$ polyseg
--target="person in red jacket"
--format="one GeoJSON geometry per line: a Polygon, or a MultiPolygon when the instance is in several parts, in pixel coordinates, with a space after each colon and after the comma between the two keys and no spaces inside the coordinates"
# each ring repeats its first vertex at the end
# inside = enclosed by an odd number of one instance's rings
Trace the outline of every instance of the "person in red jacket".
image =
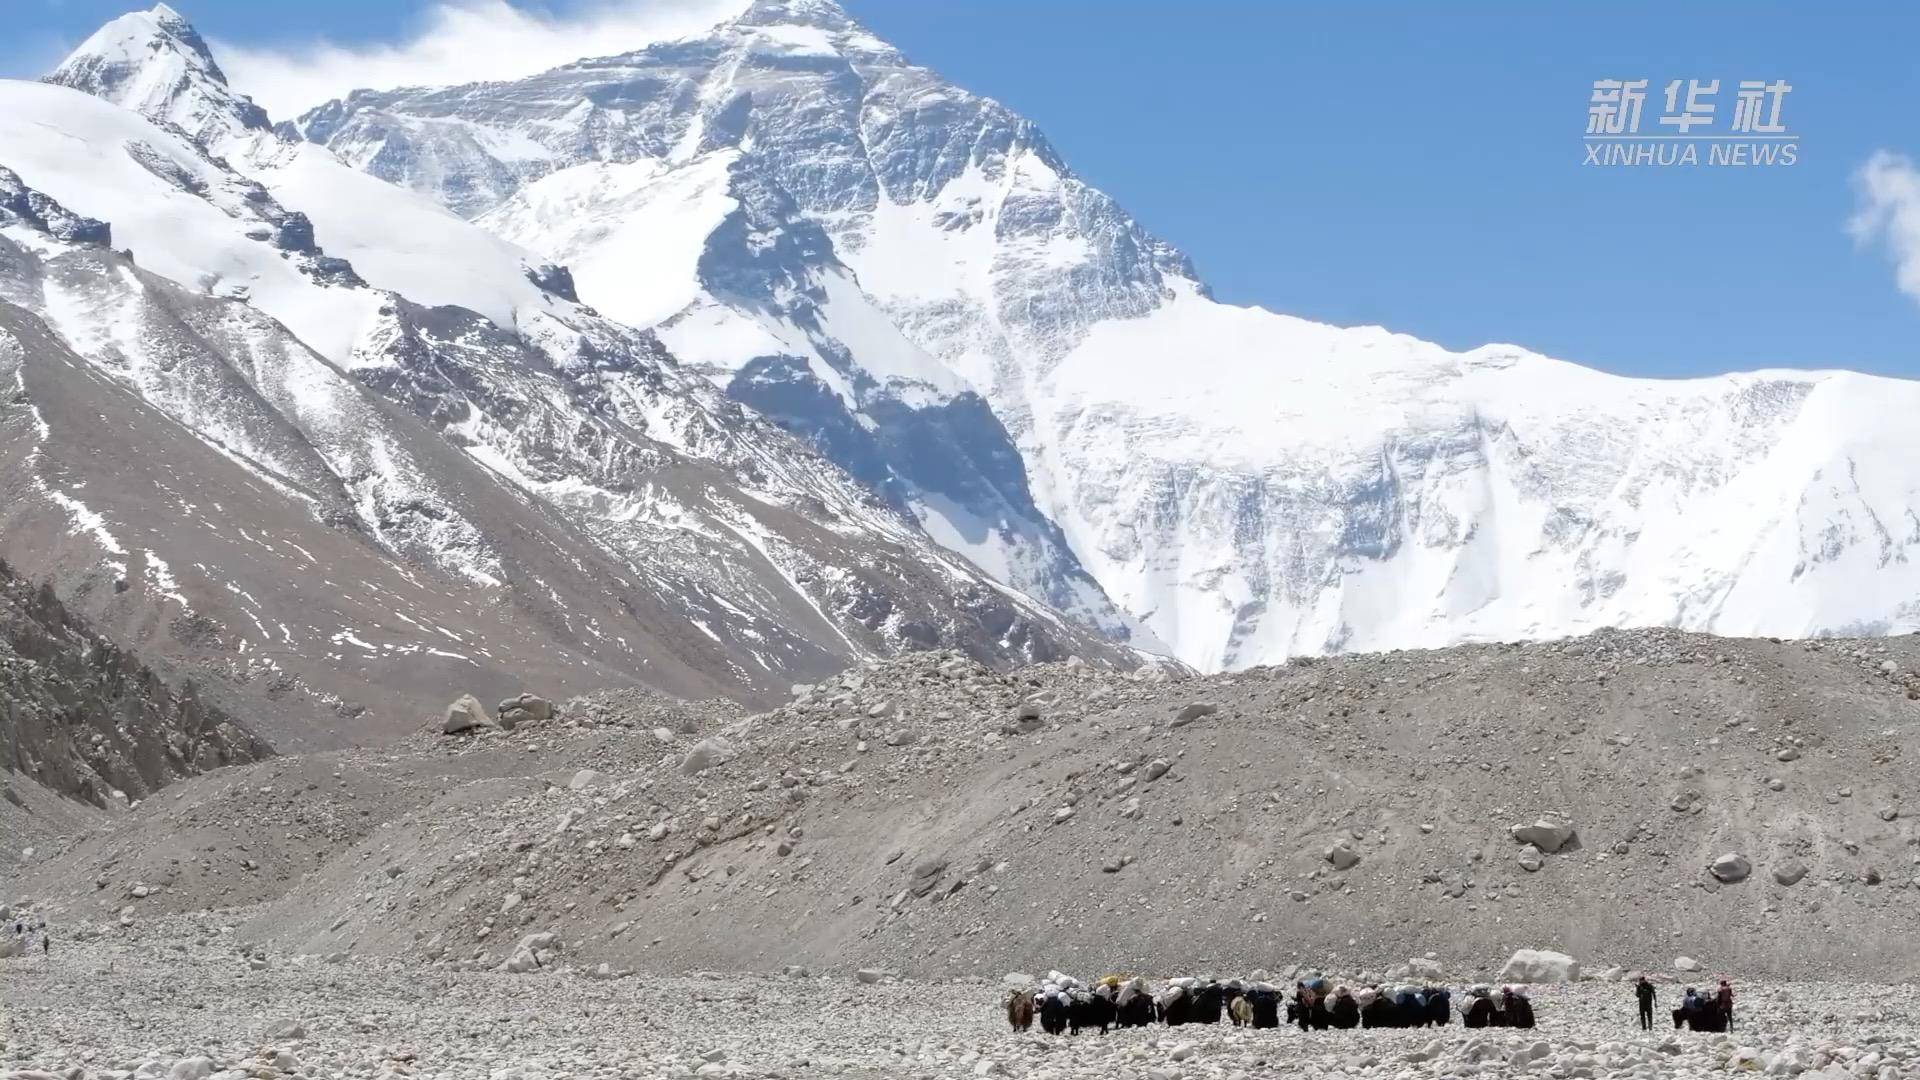
{"type": "Polygon", "coordinates": [[[1719,981],[1716,997],[1716,1004],[1725,1021],[1728,1030],[1733,1029],[1733,1004],[1734,996],[1728,980],[1723,978],[1719,981]]]}

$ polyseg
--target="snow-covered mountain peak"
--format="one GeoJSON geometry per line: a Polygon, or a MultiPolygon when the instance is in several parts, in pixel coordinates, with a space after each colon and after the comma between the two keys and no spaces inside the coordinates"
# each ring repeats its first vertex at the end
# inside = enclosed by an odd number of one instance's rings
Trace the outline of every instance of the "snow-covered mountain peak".
{"type": "Polygon", "coordinates": [[[729,21],[728,25],[740,27],[757,26],[808,26],[827,31],[843,31],[860,28],[840,5],[832,0],[752,0],[740,15],[729,21]]]}
{"type": "Polygon", "coordinates": [[[248,97],[233,91],[203,38],[183,16],[162,2],[148,11],[128,13],[105,24],[69,55],[45,80],[76,89],[141,113],[156,122],[174,124],[198,141],[267,130],[268,115],[248,97]]]}
{"type": "Polygon", "coordinates": [[[754,0],[740,16],[724,24],[707,37],[754,37],[781,47],[790,54],[857,56],[871,57],[877,53],[899,58],[891,46],[865,29],[832,0],[754,0]]]}

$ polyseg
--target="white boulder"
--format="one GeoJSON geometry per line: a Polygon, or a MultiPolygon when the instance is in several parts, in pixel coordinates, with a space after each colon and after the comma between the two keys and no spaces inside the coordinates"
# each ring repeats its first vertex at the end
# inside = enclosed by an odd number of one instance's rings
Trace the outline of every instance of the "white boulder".
{"type": "Polygon", "coordinates": [[[1724,883],[1737,883],[1745,880],[1751,873],[1752,865],[1746,857],[1736,852],[1727,852],[1715,859],[1710,866],[1710,871],[1715,878],[1724,883]]]}
{"type": "Polygon", "coordinates": [[[730,760],[736,752],[732,744],[723,738],[715,736],[702,739],[691,748],[682,760],[681,771],[684,775],[692,776],[730,760]]]}
{"type": "Polygon", "coordinates": [[[1580,979],[1580,965],[1574,958],[1565,954],[1546,950],[1521,949],[1515,952],[1499,973],[1497,980],[1504,983],[1571,983],[1580,979]]]}
{"type": "Polygon", "coordinates": [[[456,734],[476,729],[498,730],[498,725],[494,722],[478,699],[471,694],[464,694],[446,707],[442,731],[446,734],[456,734]]]}
{"type": "Polygon", "coordinates": [[[1559,852],[1574,836],[1576,831],[1574,825],[1542,817],[1530,825],[1513,825],[1509,832],[1517,843],[1535,846],[1540,852],[1550,854],[1559,852]]]}

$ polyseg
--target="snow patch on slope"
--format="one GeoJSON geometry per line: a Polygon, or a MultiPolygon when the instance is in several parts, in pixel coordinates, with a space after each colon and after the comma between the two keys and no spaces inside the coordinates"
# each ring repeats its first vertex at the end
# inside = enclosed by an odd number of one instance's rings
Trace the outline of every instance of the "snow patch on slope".
{"type": "Polygon", "coordinates": [[[628,163],[587,163],[558,171],[524,187],[507,202],[478,220],[479,225],[571,268],[582,300],[609,317],[636,327],[650,327],[685,309],[702,293],[697,266],[709,236],[738,204],[729,193],[729,173],[735,153],[709,155],[676,169],[651,158],[628,163]]]}
{"type": "Polygon", "coordinates": [[[251,152],[231,157],[236,166],[269,189],[278,200],[308,215],[318,241],[328,254],[346,259],[369,285],[403,294],[418,304],[466,307],[505,327],[515,325],[522,310],[544,310],[553,300],[529,279],[525,269],[535,261],[527,251],[454,215],[433,202],[342,164],[326,149],[307,143],[282,144],[265,135],[251,152]]]}

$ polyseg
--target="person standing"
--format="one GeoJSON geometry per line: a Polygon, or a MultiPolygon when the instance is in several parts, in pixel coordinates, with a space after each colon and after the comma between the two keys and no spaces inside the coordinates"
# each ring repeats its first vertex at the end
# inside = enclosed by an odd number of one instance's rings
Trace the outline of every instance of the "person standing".
{"type": "Polygon", "coordinates": [[[1723,978],[1719,982],[1716,994],[1716,1005],[1728,1031],[1733,1029],[1733,993],[1728,980],[1723,978]]]}
{"type": "Polygon", "coordinates": [[[1657,992],[1649,978],[1643,973],[1636,982],[1635,989],[1638,1005],[1638,1018],[1641,1030],[1651,1030],[1653,1025],[1653,1006],[1657,992]]]}

